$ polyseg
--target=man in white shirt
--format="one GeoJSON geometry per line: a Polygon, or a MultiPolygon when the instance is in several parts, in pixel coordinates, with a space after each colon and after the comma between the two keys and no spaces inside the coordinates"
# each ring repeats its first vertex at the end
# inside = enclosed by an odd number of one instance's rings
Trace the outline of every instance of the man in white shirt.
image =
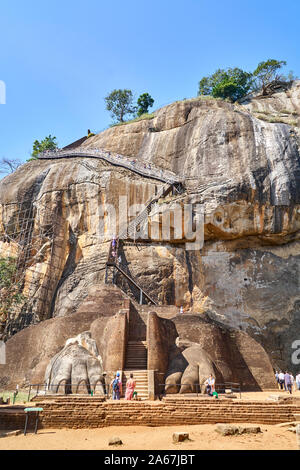
{"type": "Polygon", "coordinates": [[[300,374],[299,372],[296,376],[295,381],[296,381],[297,389],[300,390],[300,374]]]}
{"type": "Polygon", "coordinates": [[[286,391],[285,382],[285,377],[283,372],[281,370],[280,373],[278,375],[279,383],[281,391],[284,388],[286,391]]]}
{"type": "Polygon", "coordinates": [[[215,390],[215,380],[211,373],[210,375],[206,381],[205,382],[206,387],[206,391],[209,396],[213,396],[212,395],[215,390]]]}

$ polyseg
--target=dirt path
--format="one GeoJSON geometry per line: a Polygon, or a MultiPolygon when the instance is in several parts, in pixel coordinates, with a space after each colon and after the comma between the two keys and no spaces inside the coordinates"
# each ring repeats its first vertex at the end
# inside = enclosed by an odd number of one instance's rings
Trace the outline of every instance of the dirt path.
{"type": "Polygon", "coordinates": [[[0,438],[0,450],[118,450],[297,450],[296,435],[285,428],[267,425],[260,425],[263,433],[252,435],[222,436],[215,432],[215,425],[188,425],[186,426],[151,427],[147,426],[114,427],[96,429],[62,430],[50,429],[40,430],[37,435],[31,434],[0,438]],[[191,440],[176,444],[172,444],[172,434],[177,431],[183,431],[188,432],[191,440]],[[108,439],[114,436],[119,436],[125,445],[119,446],[108,446],[108,439]]]}

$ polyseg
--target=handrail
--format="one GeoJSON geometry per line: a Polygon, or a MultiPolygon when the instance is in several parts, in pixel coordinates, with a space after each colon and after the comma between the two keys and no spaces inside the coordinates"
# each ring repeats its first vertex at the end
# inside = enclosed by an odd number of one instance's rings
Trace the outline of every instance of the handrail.
{"type": "MultiPolygon", "coordinates": [[[[220,394],[225,393],[225,389],[229,389],[233,392],[239,393],[241,399],[241,384],[236,382],[225,382],[223,383],[215,383],[214,387],[215,391],[220,394]]],[[[198,397],[198,387],[201,392],[201,385],[202,387],[206,384],[202,383],[174,383],[164,382],[166,383],[159,384],[157,385],[165,387],[163,388],[165,389],[167,385],[167,387],[172,386],[180,387],[186,385],[192,387],[196,387],[196,392],[198,397]]],[[[191,392],[186,392],[189,393],[193,393],[191,392]]]]}
{"type": "Polygon", "coordinates": [[[114,165],[126,168],[138,174],[172,184],[180,183],[182,180],[175,174],[167,170],[161,168],[159,169],[155,167],[151,162],[151,168],[140,168],[139,162],[135,158],[118,154],[112,154],[112,152],[106,151],[104,149],[94,148],[91,149],[79,148],[67,150],[61,149],[47,150],[38,154],[38,159],[57,159],[69,157],[82,157],[102,159],[114,165]],[[125,162],[130,159],[131,161],[125,162]]]}
{"type": "MultiPolygon", "coordinates": [[[[44,392],[43,395],[46,396],[48,391],[48,395],[59,394],[56,392],[52,392],[49,387],[58,389],[61,385],[65,391],[65,387],[69,387],[76,386],[78,391],[79,386],[82,381],[76,383],[68,382],[64,383],[61,381],[56,384],[52,384],[48,386],[45,382],[41,384],[31,384],[27,386],[29,388],[28,399],[28,403],[30,400],[30,396],[33,390],[33,386],[37,388],[36,393],[37,396],[42,388],[44,392]]],[[[231,391],[239,393],[241,399],[241,384],[236,382],[225,382],[223,383],[215,383],[215,389],[219,395],[220,394],[225,393],[225,389],[231,389],[231,391]]],[[[201,391],[201,387],[205,383],[199,384],[201,383],[167,383],[165,382],[157,385],[161,387],[171,386],[175,386],[180,387],[185,385],[190,386],[197,386],[196,392],[187,392],[185,395],[196,393],[198,398],[199,393],[204,395],[201,391]],[[199,388],[200,392],[197,390],[199,388]]],[[[110,383],[98,381],[93,385],[93,388],[90,384],[90,390],[93,390],[93,394],[97,385],[102,384],[104,391],[104,395],[98,395],[103,397],[109,398],[110,383]]],[[[92,395],[88,390],[84,393],[81,393],[81,395],[92,395]]],[[[63,395],[75,395],[72,393],[67,393],[64,391],[63,395]]],[[[163,395],[160,392],[159,395],[163,395]]],[[[165,394],[170,396],[171,394],[165,394]]]]}
{"type": "Polygon", "coordinates": [[[130,222],[122,229],[121,229],[120,233],[118,237],[120,239],[128,238],[129,237],[133,238],[134,232],[136,228],[148,215],[151,209],[151,206],[156,203],[159,199],[171,190],[172,184],[166,183],[159,189],[158,193],[148,200],[145,204],[145,206],[139,214],[130,222]]]}
{"type": "MultiPolygon", "coordinates": [[[[45,396],[49,395],[58,394],[58,392],[54,392],[51,388],[58,390],[61,386],[64,391],[62,394],[65,395],[71,395],[75,393],[69,392],[70,393],[65,392],[66,387],[77,387],[77,391],[81,386],[85,386],[87,388],[87,384],[84,379],[79,382],[74,383],[70,382],[66,382],[60,381],[59,383],[47,385],[46,383],[30,384],[25,388],[29,387],[28,397],[27,401],[30,402],[30,397],[32,392],[36,392],[37,397],[40,391],[44,392],[40,396],[45,396]],[[36,390],[32,389],[36,387],[36,390]]],[[[106,382],[104,383],[98,380],[93,386],[89,384],[89,388],[94,394],[96,386],[101,385],[104,389],[104,395],[98,395],[101,396],[109,397],[109,386],[106,382]]],[[[84,393],[80,394],[90,395],[92,394],[87,389],[84,393]]]]}
{"type": "Polygon", "coordinates": [[[154,305],[158,305],[157,304],[132,278],[124,271],[123,270],[118,264],[114,263],[110,263],[110,266],[112,266],[116,268],[120,273],[140,291],[143,295],[145,297],[154,305]]]}

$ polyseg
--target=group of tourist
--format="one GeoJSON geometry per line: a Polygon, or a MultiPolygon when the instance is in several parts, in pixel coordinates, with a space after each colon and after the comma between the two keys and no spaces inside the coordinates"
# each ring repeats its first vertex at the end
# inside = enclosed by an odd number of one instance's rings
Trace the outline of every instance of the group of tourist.
{"type": "MultiPolygon", "coordinates": [[[[117,372],[113,380],[111,381],[112,397],[113,400],[120,400],[122,393],[122,382],[120,372],[117,372]]],[[[131,400],[138,395],[135,391],[136,383],[133,377],[133,373],[130,373],[130,377],[126,383],[125,400],[131,400]]],[[[204,384],[205,386],[205,391],[209,396],[213,396],[218,399],[218,395],[215,389],[215,378],[210,374],[204,384]]]]}
{"type": "Polygon", "coordinates": [[[292,374],[286,371],[285,373],[276,371],[275,373],[275,377],[279,388],[282,390],[288,391],[291,395],[293,390],[300,390],[300,373],[297,374],[295,378],[292,374]]]}
{"type": "MultiPolygon", "coordinates": [[[[122,396],[122,381],[120,376],[120,372],[117,372],[115,377],[112,381],[111,384],[112,392],[112,396],[113,400],[120,400],[121,394],[122,396]]],[[[134,374],[130,373],[130,377],[127,381],[126,384],[125,399],[128,400],[132,400],[136,395],[137,397],[137,392],[135,392],[136,383],[134,379],[133,380],[133,375],[134,374]]]]}

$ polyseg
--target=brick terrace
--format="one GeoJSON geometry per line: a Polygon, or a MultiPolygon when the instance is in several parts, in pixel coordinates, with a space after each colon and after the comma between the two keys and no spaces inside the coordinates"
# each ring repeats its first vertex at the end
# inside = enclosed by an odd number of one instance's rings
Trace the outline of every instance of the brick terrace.
{"type": "MultiPolygon", "coordinates": [[[[283,403],[269,401],[226,399],[217,400],[205,398],[167,397],[160,401],[105,401],[102,397],[64,396],[48,397],[36,399],[36,406],[41,406],[44,410],[40,415],[40,427],[47,428],[93,428],[117,425],[127,426],[145,425],[156,426],[190,424],[239,423],[274,424],[285,422],[294,421],[300,413],[300,400],[296,398],[287,400],[283,403]]],[[[0,429],[23,429],[25,420],[24,407],[0,407],[0,429]]]]}

